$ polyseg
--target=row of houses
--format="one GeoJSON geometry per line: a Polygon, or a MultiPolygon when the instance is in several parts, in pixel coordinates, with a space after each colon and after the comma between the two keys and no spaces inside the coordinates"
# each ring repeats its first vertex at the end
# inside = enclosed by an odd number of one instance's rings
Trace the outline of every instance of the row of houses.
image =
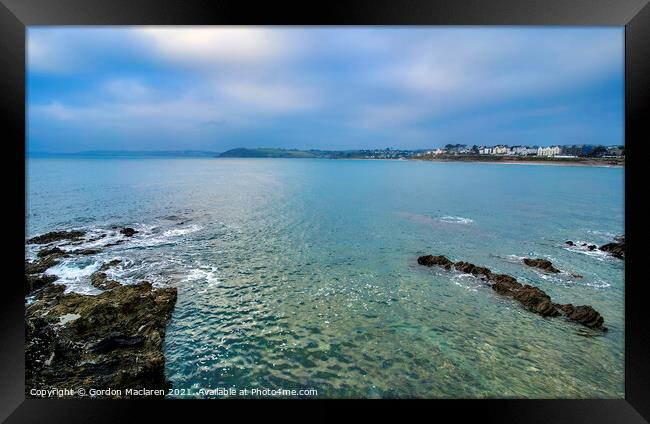
{"type": "Polygon", "coordinates": [[[572,145],[556,146],[525,146],[521,145],[515,146],[502,145],[490,146],[468,146],[460,144],[453,145],[449,144],[444,147],[424,153],[431,155],[478,155],[519,156],[560,157],[619,157],[624,156],[624,146],[619,146],[572,145]]]}

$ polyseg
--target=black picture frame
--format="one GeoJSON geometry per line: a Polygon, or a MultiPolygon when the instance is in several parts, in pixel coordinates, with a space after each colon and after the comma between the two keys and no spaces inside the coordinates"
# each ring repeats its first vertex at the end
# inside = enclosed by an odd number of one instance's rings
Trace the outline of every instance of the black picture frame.
{"type": "MultiPolygon", "coordinates": [[[[625,270],[625,400],[436,400],[421,406],[426,417],[442,417],[451,413],[454,420],[471,417],[486,422],[593,423],[640,423],[650,421],[650,323],[647,312],[648,282],[641,277],[641,236],[644,190],[643,142],[650,143],[647,106],[650,101],[650,7],[645,0],[459,0],[436,1],[416,0],[375,0],[340,2],[253,2],[230,0],[205,1],[197,0],[0,0],[0,119],[2,123],[4,188],[7,195],[5,243],[11,278],[6,278],[2,287],[0,314],[0,419],[9,422],[100,422],[153,420],[152,415],[185,420],[188,413],[199,411],[214,419],[226,409],[212,402],[168,400],[156,401],[50,400],[24,399],[24,309],[23,274],[25,230],[17,223],[25,219],[25,27],[36,25],[162,25],[170,24],[313,25],[600,25],[625,26],[625,130],[626,158],[625,180],[626,240],[629,245],[625,270]]],[[[248,416],[256,410],[264,420],[270,414],[266,408],[243,408],[237,404],[234,410],[248,416]]],[[[320,417],[338,413],[338,409],[314,405],[320,417]]],[[[404,417],[412,412],[412,406],[392,408],[404,417]]],[[[315,411],[297,418],[308,419],[315,411]]],[[[380,411],[384,408],[373,405],[372,409],[380,411]]]]}

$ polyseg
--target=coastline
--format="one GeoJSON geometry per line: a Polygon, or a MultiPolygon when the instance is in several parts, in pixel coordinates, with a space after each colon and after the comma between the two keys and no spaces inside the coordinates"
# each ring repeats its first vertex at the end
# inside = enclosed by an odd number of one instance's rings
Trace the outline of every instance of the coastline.
{"type": "Polygon", "coordinates": [[[539,165],[562,166],[579,166],[594,167],[621,168],[625,167],[625,159],[605,159],[591,158],[587,159],[575,158],[521,158],[502,156],[492,156],[488,157],[472,156],[443,156],[441,157],[431,157],[409,158],[412,160],[420,161],[443,162],[478,162],[496,164],[521,165],[539,165]]]}
{"type": "MultiPolygon", "coordinates": [[[[81,244],[105,238],[107,234],[91,239],[85,231],[73,230],[69,231],[52,231],[29,239],[24,243],[40,246],[34,260],[25,259],[25,397],[40,398],[56,392],[58,397],[82,398],[88,395],[93,398],[163,397],[172,386],[165,373],[164,339],[177,299],[177,289],[173,287],[154,287],[152,283],[142,280],[134,284],[126,284],[113,280],[107,272],[121,263],[121,258],[104,263],[89,276],[90,283],[99,293],[91,294],[68,291],[66,285],[57,283],[58,275],[47,272],[66,258],[75,256],[90,257],[101,252],[102,248],[76,248],[81,244]]],[[[137,231],[127,227],[118,232],[123,236],[117,243],[126,243],[137,231]]]]}

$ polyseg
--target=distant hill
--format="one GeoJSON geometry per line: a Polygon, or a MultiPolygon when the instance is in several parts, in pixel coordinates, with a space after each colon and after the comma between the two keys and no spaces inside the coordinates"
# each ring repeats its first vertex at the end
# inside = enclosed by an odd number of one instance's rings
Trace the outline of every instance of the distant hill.
{"type": "Polygon", "coordinates": [[[241,158],[314,158],[325,157],[319,151],[308,151],[293,149],[269,148],[235,148],[222,153],[219,155],[220,157],[241,158]]]}
{"type": "Polygon", "coordinates": [[[335,159],[392,159],[407,158],[420,151],[387,149],[338,150],[320,150],[314,149],[306,150],[275,148],[235,148],[222,153],[219,157],[228,158],[312,158],[335,159]]]}

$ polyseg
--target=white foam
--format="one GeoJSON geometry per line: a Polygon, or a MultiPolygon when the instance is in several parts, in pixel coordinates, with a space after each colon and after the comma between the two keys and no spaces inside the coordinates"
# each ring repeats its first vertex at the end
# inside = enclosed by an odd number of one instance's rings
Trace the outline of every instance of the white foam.
{"type": "Polygon", "coordinates": [[[451,277],[451,282],[458,286],[471,291],[476,292],[478,287],[484,282],[474,275],[462,273],[457,273],[451,277]]]}
{"type": "Polygon", "coordinates": [[[607,288],[611,287],[611,284],[603,280],[599,279],[596,279],[598,280],[587,282],[582,282],[577,284],[582,284],[590,287],[599,288],[607,288]]]}
{"type": "Polygon", "coordinates": [[[615,234],[610,232],[597,230],[587,230],[588,233],[596,235],[604,238],[613,240],[620,236],[620,234],[615,234]]]}
{"type": "Polygon", "coordinates": [[[563,248],[570,252],[578,253],[586,255],[594,258],[601,261],[612,261],[612,256],[605,252],[598,249],[598,246],[593,250],[589,250],[588,247],[590,245],[596,245],[596,243],[587,242],[581,241],[576,241],[572,247],[567,245],[563,248]],[[586,244],[586,246],[582,246],[582,244],[586,244]]]}
{"type": "Polygon", "coordinates": [[[217,275],[217,267],[203,267],[201,268],[194,268],[189,271],[183,281],[192,282],[206,282],[209,287],[211,287],[220,283],[220,281],[217,275]]]}
{"type": "Polygon", "coordinates": [[[469,218],[456,216],[452,216],[446,215],[448,216],[443,216],[439,218],[439,221],[446,223],[461,224],[471,224],[475,221],[469,218]]]}
{"type": "Polygon", "coordinates": [[[82,243],[71,245],[62,245],[61,249],[65,251],[71,251],[79,249],[96,248],[104,247],[110,244],[115,243],[124,238],[124,236],[117,231],[112,230],[92,229],[85,235],[82,243]],[[105,237],[101,237],[104,233],[105,237]]]}
{"type": "Polygon", "coordinates": [[[511,263],[518,263],[516,264],[522,263],[525,258],[524,256],[520,256],[512,254],[511,255],[501,256],[497,256],[511,263]]]}
{"type": "Polygon", "coordinates": [[[142,247],[154,247],[169,244],[174,244],[178,242],[178,238],[202,230],[201,226],[194,224],[187,227],[175,228],[164,231],[161,233],[156,233],[157,226],[148,231],[144,231],[140,234],[136,233],[132,238],[128,245],[128,246],[141,248],[142,247]]]}
{"type": "Polygon", "coordinates": [[[54,283],[61,284],[66,286],[65,293],[74,292],[82,294],[98,294],[102,292],[90,284],[90,275],[97,270],[102,265],[96,261],[84,266],[85,265],[66,260],[46,271],[59,277],[54,283]]]}
{"type": "Polygon", "coordinates": [[[193,224],[188,227],[171,229],[166,231],[162,233],[162,237],[176,237],[196,232],[202,229],[202,227],[198,225],[193,224]]]}

